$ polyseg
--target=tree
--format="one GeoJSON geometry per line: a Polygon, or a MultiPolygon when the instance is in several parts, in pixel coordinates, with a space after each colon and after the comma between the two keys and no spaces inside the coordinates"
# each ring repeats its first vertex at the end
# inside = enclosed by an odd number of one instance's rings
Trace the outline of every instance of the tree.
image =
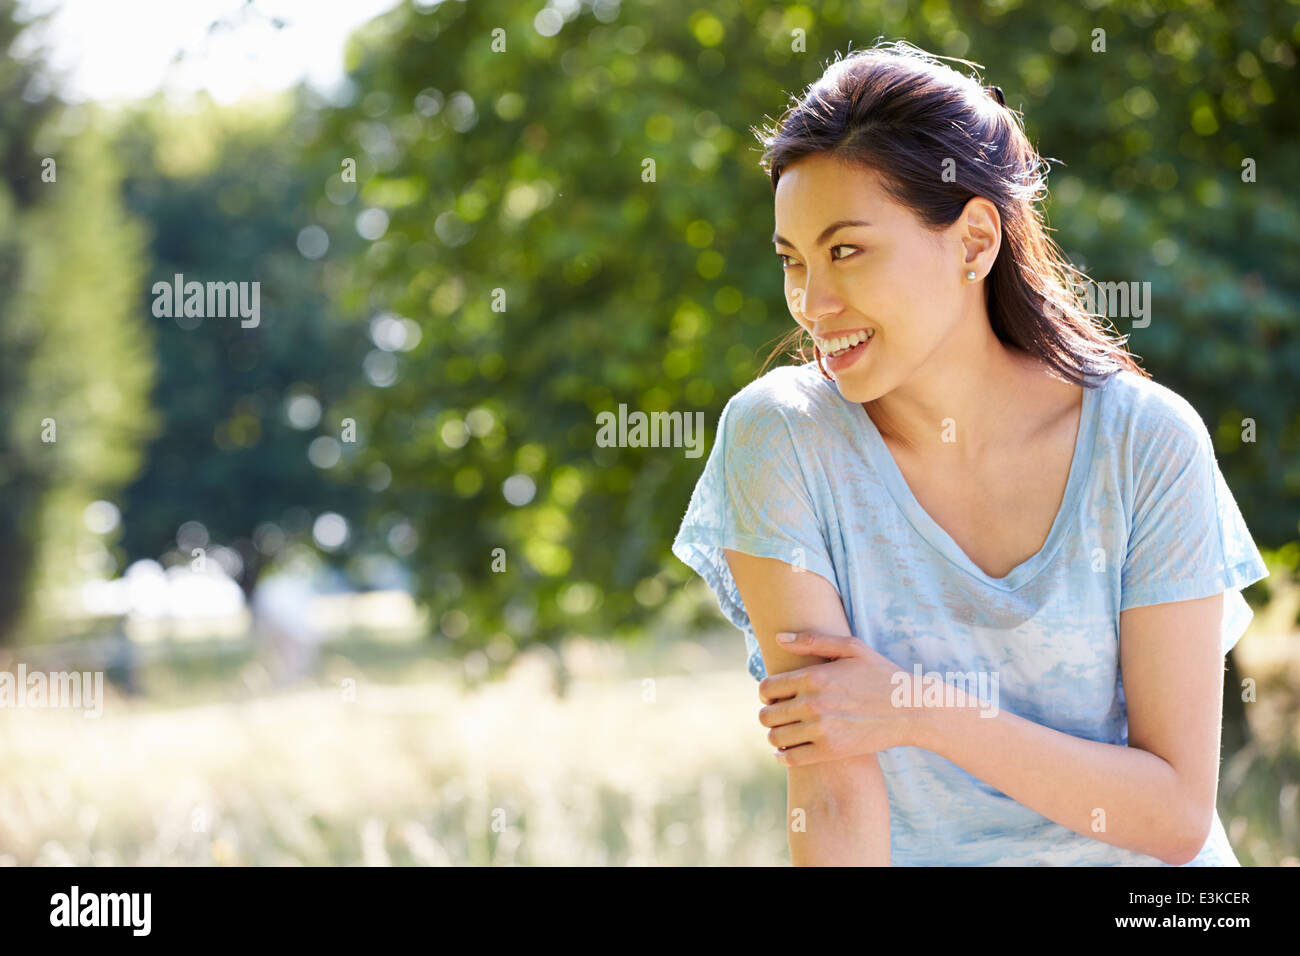
{"type": "Polygon", "coordinates": [[[142,265],[140,229],[121,209],[118,171],[91,111],[65,109],[52,92],[39,54],[19,55],[15,44],[30,25],[18,22],[13,1],[0,0],[0,40],[7,54],[0,62],[0,152],[5,158],[0,183],[0,494],[5,506],[0,511],[0,642],[14,642],[36,624],[30,599],[34,589],[49,593],[111,563],[103,540],[88,529],[83,517],[89,503],[112,495],[131,476],[153,424],[145,399],[153,372],[147,330],[134,309],[142,265]]]}
{"type": "MultiPolygon", "coordinates": [[[[346,237],[337,237],[326,254],[322,233],[311,231],[318,190],[337,169],[305,160],[296,146],[316,114],[301,90],[264,106],[220,108],[200,101],[187,110],[172,110],[156,99],[125,117],[116,141],[131,170],[123,188],[129,208],[152,229],[148,278],[137,288],[137,310],[154,325],[160,372],[153,399],[161,414],[161,429],[140,475],[126,492],[124,548],[129,560],[165,557],[168,562],[191,563],[194,548],[221,562],[250,595],[263,566],[300,541],[310,542],[313,522],[325,510],[352,517],[369,491],[333,477],[355,452],[345,414],[333,415],[333,402],[361,380],[366,327],[341,321],[333,301],[339,269],[333,261],[349,247],[346,237]],[[155,311],[154,283],[174,286],[177,273],[189,281],[257,284],[261,313],[255,326],[237,316],[188,316],[155,311]]],[[[354,523],[352,537],[333,552],[342,560],[362,541],[354,523]]]]}
{"type": "Polygon", "coordinates": [[[791,327],[770,247],[770,191],[749,129],[782,109],[838,53],[862,47],[878,34],[983,63],[1044,154],[1069,162],[1048,209],[1062,246],[1100,281],[1152,281],[1155,313],[1148,328],[1116,321],[1157,378],[1190,398],[1216,433],[1222,464],[1262,545],[1294,539],[1300,512],[1297,408],[1284,398],[1300,364],[1296,269],[1297,206],[1278,177],[1296,162],[1295,112],[1279,108],[1281,91],[1294,85],[1294,46],[1283,7],[1257,3],[1248,17],[1179,4],[1161,14],[1065,7],[1011,11],[963,4],[887,8],[883,21],[865,21],[846,3],[786,8],[741,1],[715,10],[669,1],[541,12],[512,3],[402,5],[358,33],[348,53],[352,101],[331,111],[311,151],[356,159],[361,190],[353,203],[328,210],[325,227],[340,230],[362,212],[381,224],[350,280],[354,302],[409,317],[423,329],[419,348],[397,356],[396,382],[351,399],[370,436],[356,462],[390,467],[394,478],[377,509],[405,516],[421,541],[411,560],[445,634],[475,644],[502,630],[524,642],[582,628],[609,634],[628,633],[688,575],[667,548],[703,462],[675,449],[599,447],[596,415],[617,410],[703,412],[710,431],[726,398],[756,375],[766,344],[791,327]],[[1242,418],[1256,419],[1261,440],[1240,442],[1242,418]],[[1266,173],[1257,183],[1242,181],[1247,156],[1266,173]],[[1095,52],[1098,27],[1110,37],[1109,53],[1095,52]]]}

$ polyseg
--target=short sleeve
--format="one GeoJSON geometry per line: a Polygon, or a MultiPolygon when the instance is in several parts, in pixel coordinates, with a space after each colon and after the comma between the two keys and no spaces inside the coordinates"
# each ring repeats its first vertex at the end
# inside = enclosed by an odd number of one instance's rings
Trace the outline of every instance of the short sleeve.
{"type": "Polygon", "coordinates": [[[672,553],[701,576],[715,595],[725,617],[745,634],[749,671],[757,680],[766,676],[759,645],[722,549],[728,549],[779,560],[815,573],[835,584],[835,573],[791,425],[779,403],[760,379],[732,397],[720,416],[716,438],[672,546],[672,553]]]}
{"type": "Polygon", "coordinates": [[[1207,597],[1226,591],[1221,638],[1225,654],[1236,644],[1254,615],[1240,591],[1269,574],[1216,460],[1209,434],[1199,416],[1188,406],[1184,417],[1167,422],[1143,447],[1134,478],[1134,503],[1126,556],[1121,573],[1121,611],[1135,607],[1207,597]]]}

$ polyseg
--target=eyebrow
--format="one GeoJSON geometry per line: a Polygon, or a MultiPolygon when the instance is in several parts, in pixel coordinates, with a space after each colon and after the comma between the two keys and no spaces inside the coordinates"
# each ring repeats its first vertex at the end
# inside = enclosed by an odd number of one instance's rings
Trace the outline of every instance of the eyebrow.
{"type": "MultiPolygon", "coordinates": [[[[838,220],[826,227],[817,238],[817,244],[821,245],[832,235],[841,228],[873,225],[867,220],[838,220]]],[[[795,248],[794,244],[774,232],[773,239],[774,244],[795,248]]]]}

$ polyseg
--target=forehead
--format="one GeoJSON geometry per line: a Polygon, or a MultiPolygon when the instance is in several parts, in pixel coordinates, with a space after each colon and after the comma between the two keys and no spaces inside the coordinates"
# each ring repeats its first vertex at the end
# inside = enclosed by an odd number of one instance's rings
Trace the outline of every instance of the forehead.
{"type": "Polygon", "coordinates": [[[783,226],[793,231],[821,228],[818,224],[836,219],[862,218],[874,221],[888,217],[893,202],[884,189],[879,173],[869,168],[852,164],[821,154],[811,154],[791,164],[782,171],[775,193],[775,214],[778,230],[789,236],[783,226]]]}

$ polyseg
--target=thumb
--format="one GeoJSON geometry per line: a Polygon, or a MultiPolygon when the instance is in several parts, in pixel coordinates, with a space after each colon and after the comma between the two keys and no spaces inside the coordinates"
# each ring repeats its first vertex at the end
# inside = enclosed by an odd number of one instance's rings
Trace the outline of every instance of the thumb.
{"type": "Polygon", "coordinates": [[[861,642],[854,636],[829,635],[805,631],[799,632],[780,632],[775,636],[784,648],[801,653],[829,658],[838,658],[855,656],[861,647],[861,642]]]}

